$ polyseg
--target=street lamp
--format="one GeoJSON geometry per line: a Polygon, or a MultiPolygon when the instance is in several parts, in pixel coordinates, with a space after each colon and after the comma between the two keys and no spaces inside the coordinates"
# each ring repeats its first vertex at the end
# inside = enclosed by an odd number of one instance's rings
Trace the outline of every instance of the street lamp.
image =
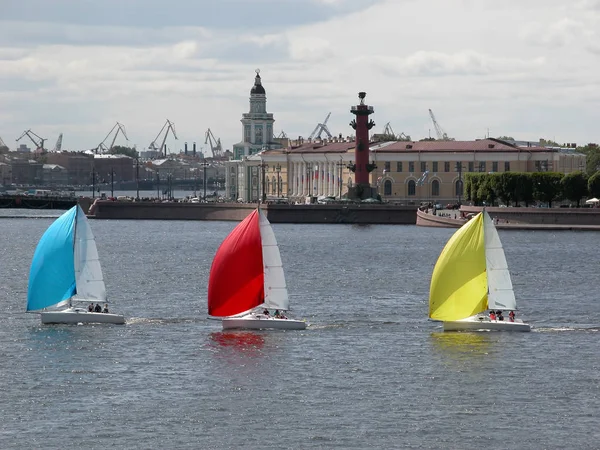
{"type": "Polygon", "coordinates": [[[342,195],[342,180],[344,163],[343,162],[341,157],[340,160],[340,161],[337,165],[339,169],[339,176],[338,180],[339,190],[339,197],[341,201],[342,195]]]}
{"type": "Polygon", "coordinates": [[[205,160],[199,165],[203,167],[203,187],[204,193],[203,200],[206,200],[207,180],[206,177],[206,170],[209,165],[209,162],[208,164],[205,160]]]}
{"type": "Polygon", "coordinates": [[[111,181],[111,198],[114,198],[114,168],[111,167],[111,173],[110,171],[111,181]]]}
{"type": "Polygon", "coordinates": [[[92,169],[92,197],[94,200],[95,196],[95,188],[96,174],[94,166],[92,169]]]}
{"type": "Polygon", "coordinates": [[[266,203],[267,196],[266,191],[266,171],[268,168],[268,164],[264,163],[262,163],[258,166],[261,168],[262,192],[262,203],[266,203]]]}
{"type": "Polygon", "coordinates": [[[458,203],[460,207],[461,201],[461,196],[463,192],[462,169],[463,170],[462,162],[457,162],[456,165],[456,169],[458,173],[459,177],[458,184],[456,187],[457,194],[458,196],[458,203]]]}
{"type": "Polygon", "coordinates": [[[160,180],[159,169],[156,169],[156,173],[157,191],[157,197],[160,201],[161,196],[160,189],[160,180]]]}
{"type": "Polygon", "coordinates": [[[277,174],[277,195],[278,199],[280,197],[281,185],[280,173],[281,171],[281,165],[278,163],[275,168],[275,170],[277,174]]]}
{"type": "Polygon", "coordinates": [[[136,201],[139,201],[140,197],[139,199],[139,157],[136,153],[136,201]]]}

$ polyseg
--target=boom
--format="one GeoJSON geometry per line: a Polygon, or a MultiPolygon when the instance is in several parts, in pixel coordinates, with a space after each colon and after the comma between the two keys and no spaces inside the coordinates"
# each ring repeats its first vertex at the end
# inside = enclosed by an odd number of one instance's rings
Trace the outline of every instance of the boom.
{"type": "Polygon", "coordinates": [[[126,133],[123,125],[118,122],[116,123],[100,144],[96,147],[96,153],[105,153],[110,151],[114,146],[114,144],[119,133],[120,132],[123,134],[126,140],[129,140],[126,133]],[[106,140],[107,140],[116,128],[116,131],[109,147],[105,145],[106,140]]]}
{"type": "Polygon", "coordinates": [[[220,138],[215,138],[210,128],[206,131],[205,140],[205,144],[210,144],[211,150],[214,158],[222,157],[223,155],[222,147],[221,143],[220,138]]]}
{"type": "Polygon", "coordinates": [[[437,136],[438,140],[442,140],[446,141],[451,140],[448,136],[447,134],[441,127],[438,123],[431,109],[429,109],[429,113],[435,129],[437,136]]]}
{"type": "Polygon", "coordinates": [[[31,140],[36,147],[36,150],[44,150],[44,143],[47,139],[42,138],[35,133],[33,132],[29,129],[29,130],[24,131],[22,135],[17,139],[16,138],[17,143],[22,137],[26,136],[31,140]],[[38,137],[38,141],[35,140],[33,136],[38,137]]]}
{"type": "Polygon", "coordinates": [[[177,141],[176,131],[175,133],[174,123],[167,119],[165,123],[156,137],[148,147],[152,150],[157,150],[160,155],[166,156],[166,149],[164,148],[166,140],[170,130],[177,141]],[[166,127],[166,130],[161,143],[160,147],[156,148],[156,143],[159,138],[165,129],[166,127]],[[162,154],[164,150],[164,155],[162,154]]]}
{"type": "Polygon", "coordinates": [[[318,123],[314,130],[313,131],[310,135],[308,139],[312,139],[316,137],[318,139],[320,139],[323,132],[325,132],[327,136],[331,139],[332,135],[329,130],[327,126],[327,123],[331,115],[331,112],[329,112],[326,118],[323,123],[318,123]]]}

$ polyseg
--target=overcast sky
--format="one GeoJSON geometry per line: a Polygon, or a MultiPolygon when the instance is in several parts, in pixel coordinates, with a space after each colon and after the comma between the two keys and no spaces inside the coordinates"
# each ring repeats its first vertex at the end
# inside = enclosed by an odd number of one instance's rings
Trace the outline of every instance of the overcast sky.
{"type": "Polygon", "coordinates": [[[10,148],[26,128],[47,139],[47,148],[52,149],[60,132],[64,133],[62,149],[77,150],[97,147],[118,120],[126,127],[130,142],[118,137],[117,144],[147,148],[168,118],[174,123],[179,140],[167,140],[170,151],[182,150],[184,142],[206,148],[204,136],[209,127],[228,149],[242,138],[241,114],[248,111],[248,97],[258,67],[267,93],[267,110],[275,114],[275,135],[283,131],[290,137],[306,136],[332,112],[328,125],[333,134],[351,135],[349,107],[357,102],[357,91],[367,91],[367,103],[374,106],[375,132],[381,132],[388,121],[396,133],[405,132],[415,140],[435,134],[427,109],[432,108],[441,127],[452,137],[465,140],[506,134],[522,140],[550,139],[581,144],[598,141],[600,75],[600,0],[247,0],[0,0],[0,136],[10,148]]]}

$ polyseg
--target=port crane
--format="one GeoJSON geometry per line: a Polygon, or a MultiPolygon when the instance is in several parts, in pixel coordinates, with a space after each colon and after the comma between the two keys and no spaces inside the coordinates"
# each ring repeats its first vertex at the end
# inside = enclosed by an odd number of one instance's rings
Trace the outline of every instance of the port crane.
{"type": "Polygon", "coordinates": [[[430,108],[429,110],[429,114],[433,123],[437,136],[437,140],[449,141],[454,139],[448,137],[447,133],[443,130],[437,121],[432,110],[430,108]]]}
{"type": "Polygon", "coordinates": [[[327,126],[327,123],[331,115],[331,112],[329,112],[326,118],[323,122],[324,123],[318,123],[314,130],[313,131],[310,135],[308,139],[312,141],[313,138],[320,139],[323,132],[331,139],[332,135],[329,130],[327,126]]]}
{"type": "Polygon", "coordinates": [[[5,148],[9,149],[8,148],[8,147],[2,139],[0,136],[0,149],[5,148]]]}
{"type": "Polygon", "coordinates": [[[33,142],[36,147],[37,152],[38,151],[43,151],[44,149],[44,143],[47,139],[42,138],[35,133],[33,132],[29,129],[29,130],[24,131],[22,135],[17,139],[16,140],[17,142],[25,136],[26,136],[33,142]]]}
{"type": "Polygon", "coordinates": [[[288,137],[284,130],[283,129],[277,137],[279,139],[287,139],[288,137]]]}
{"type": "Polygon", "coordinates": [[[206,131],[205,138],[205,144],[209,144],[211,148],[212,154],[214,158],[219,158],[223,156],[223,152],[221,143],[220,138],[215,138],[210,128],[206,131]]]}
{"type": "Polygon", "coordinates": [[[159,155],[162,155],[166,157],[166,153],[165,143],[170,130],[176,140],[178,139],[174,127],[174,123],[167,119],[165,123],[156,137],[149,146],[150,151],[151,150],[159,151],[159,155]],[[165,131],[163,138],[159,147],[156,146],[156,144],[161,135],[165,131]],[[164,150],[164,155],[162,154],[164,150]]]}
{"type": "Polygon", "coordinates": [[[63,135],[64,134],[60,133],[56,143],[53,151],[56,152],[60,152],[62,147],[62,143],[63,135]]]}
{"type": "Polygon", "coordinates": [[[114,144],[120,131],[122,133],[126,140],[129,140],[126,133],[124,126],[118,122],[116,123],[101,143],[97,147],[95,153],[105,153],[109,152],[114,146],[114,144]],[[106,140],[109,138],[115,129],[116,129],[112,140],[110,146],[105,145],[106,140]]]}

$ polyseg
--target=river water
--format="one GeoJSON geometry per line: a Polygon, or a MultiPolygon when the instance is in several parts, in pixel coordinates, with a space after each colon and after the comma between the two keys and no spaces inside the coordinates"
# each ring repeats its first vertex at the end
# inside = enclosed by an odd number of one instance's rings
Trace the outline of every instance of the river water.
{"type": "MultiPolygon", "coordinates": [[[[113,310],[126,314],[126,326],[41,326],[37,314],[24,314],[29,264],[36,244],[52,218],[4,218],[1,275],[0,448],[253,449],[271,448],[308,449],[481,449],[599,449],[600,365],[600,309],[598,305],[598,238],[596,233],[525,231],[500,231],[518,300],[520,317],[533,323],[532,333],[442,333],[438,325],[427,320],[427,297],[431,271],[441,249],[454,230],[396,226],[307,225],[275,224],[295,317],[306,318],[311,325],[304,332],[222,332],[218,322],[206,320],[206,284],[213,253],[235,223],[179,221],[92,221],[113,310]]],[[[34,213],[2,210],[3,216],[34,213]]],[[[34,215],[58,215],[58,211],[36,211],[34,215]]]]}

